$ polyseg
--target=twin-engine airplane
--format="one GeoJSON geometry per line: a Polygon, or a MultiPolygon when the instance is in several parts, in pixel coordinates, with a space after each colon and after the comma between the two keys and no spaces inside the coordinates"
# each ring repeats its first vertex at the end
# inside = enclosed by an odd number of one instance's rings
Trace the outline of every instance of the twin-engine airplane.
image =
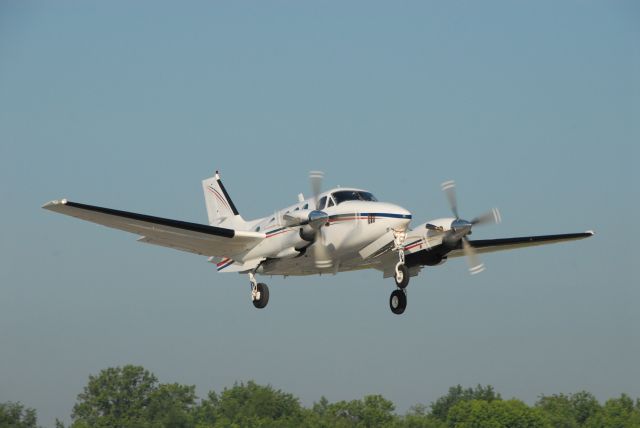
{"type": "Polygon", "coordinates": [[[477,274],[485,269],[476,254],[588,238],[593,232],[480,240],[468,240],[474,225],[501,222],[499,210],[494,209],[469,221],[459,217],[454,182],[449,180],[442,185],[454,217],[438,218],[410,229],[411,213],[398,205],[378,201],[371,192],[354,188],[335,188],[325,192],[320,191],[324,173],[311,171],[310,178],[313,197],[306,199],[299,193],[297,203],[260,219],[247,221],[242,218],[224,186],[218,173],[202,182],[208,215],[209,225],[174,220],[78,203],[63,199],[47,203],[42,208],[140,235],[138,241],[207,256],[220,272],[236,272],[248,275],[251,286],[251,299],[255,308],[264,308],[270,299],[267,284],[257,282],[255,274],[291,276],[332,273],[372,268],[382,271],[384,278],[394,277],[397,288],[391,293],[389,304],[393,314],[403,314],[407,304],[406,289],[410,277],[417,276],[423,266],[441,265],[450,257],[466,256],[471,274],[477,274]]]}

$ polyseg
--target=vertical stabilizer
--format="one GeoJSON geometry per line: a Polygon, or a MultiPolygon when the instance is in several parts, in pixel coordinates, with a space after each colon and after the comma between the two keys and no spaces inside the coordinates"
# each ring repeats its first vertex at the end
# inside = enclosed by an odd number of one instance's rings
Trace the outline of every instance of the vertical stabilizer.
{"type": "Polygon", "coordinates": [[[215,175],[202,181],[209,224],[211,225],[243,230],[246,226],[246,223],[239,213],[221,181],[218,170],[215,175]]]}

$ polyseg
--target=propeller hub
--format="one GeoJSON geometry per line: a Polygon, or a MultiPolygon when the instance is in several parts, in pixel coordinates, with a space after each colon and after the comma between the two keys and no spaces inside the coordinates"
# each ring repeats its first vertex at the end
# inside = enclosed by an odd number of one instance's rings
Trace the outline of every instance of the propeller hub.
{"type": "Polygon", "coordinates": [[[472,223],[466,220],[460,219],[459,218],[454,220],[451,224],[451,228],[456,234],[461,232],[465,234],[469,232],[470,232],[471,229],[473,225],[472,223]]]}
{"type": "Polygon", "coordinates": [[[324,225],[328,224],[329,218],[327,213],[323,211],[319,210],[314,210],[309,213],[308,220],[309,218],[309,224],[312,228],[317,230],[324,225]]]}

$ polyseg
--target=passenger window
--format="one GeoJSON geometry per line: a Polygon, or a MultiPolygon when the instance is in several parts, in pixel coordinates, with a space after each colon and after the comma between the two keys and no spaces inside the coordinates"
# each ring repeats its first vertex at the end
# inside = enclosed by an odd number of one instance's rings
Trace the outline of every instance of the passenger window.
{"type": "Polygon", "coordinates": [[[303,208],[304,209],[306,209],[304,210],[308,209],[308,203],[304,205],[303,208]]]}
{"type": "Polygon", "coordinates": [[[319,200],[318,207],[315,209],[320,210],[324,209],[326,203],[327,197],[325,196],[319,200]]]}

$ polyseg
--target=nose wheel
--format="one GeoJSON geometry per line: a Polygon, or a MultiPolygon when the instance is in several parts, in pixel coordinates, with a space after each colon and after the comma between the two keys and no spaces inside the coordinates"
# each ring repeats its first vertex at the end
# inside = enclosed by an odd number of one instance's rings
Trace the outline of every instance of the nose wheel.
{"type": "Polygon", "coordinates": [[[396,265],[396,269],[394,277],[395,282],[398,288],[402,289],[406,288],[409,282],[410,277],[408,268],[403,264],[399,263],[396,265]]]}

